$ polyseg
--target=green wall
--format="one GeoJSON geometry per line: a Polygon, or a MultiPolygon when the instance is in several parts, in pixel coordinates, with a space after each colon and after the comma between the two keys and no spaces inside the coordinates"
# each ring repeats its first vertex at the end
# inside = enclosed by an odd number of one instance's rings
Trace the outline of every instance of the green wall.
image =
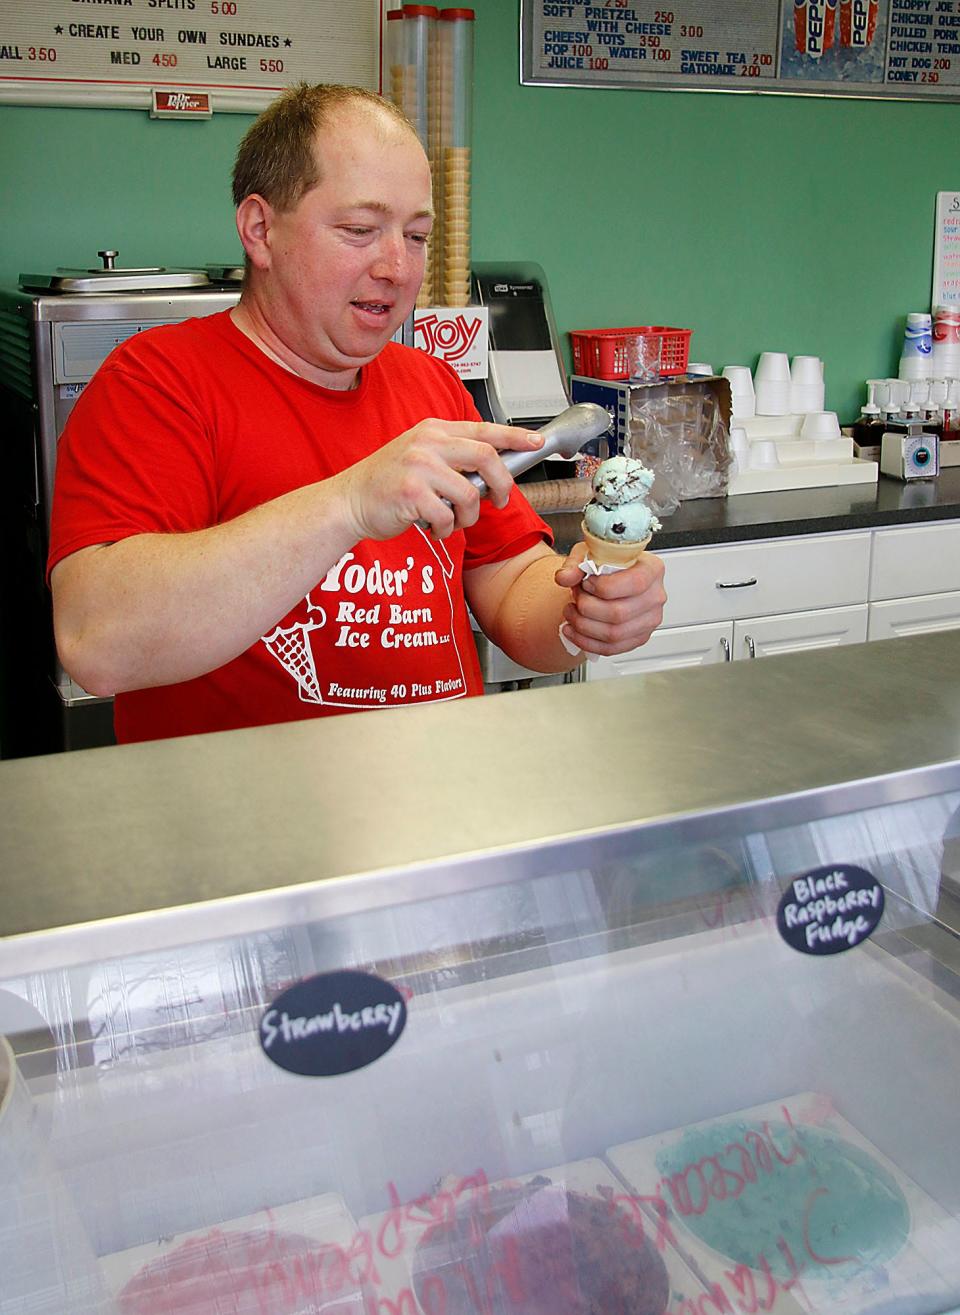
{"type": "MultiPolygon", "coordinates": [[[[821,355],[826,362],[827,402],[847,422],[858,413],[865,378],[895,372],[904,314],[929,307],[936,191],[960,189],[960,106],[769,96],[520,87],[518,77],[518,14],[515,0],[477,0],[473,254],[480,260],[537,260],[546,271],[560,330],[656,322],[693,328],[692,357],[714,364],[753,363],[762,349],[821,355]]],[[[6,195],[0,281],[10,283],[22,270],[95,263],[98,247],[117,247],[123,264],[202,263],[239,259],[227,184],[233,153],[250,116],[223,114],[206,123],[152,122],[144,111],[0,107],[0,168],[6,195]]]]}

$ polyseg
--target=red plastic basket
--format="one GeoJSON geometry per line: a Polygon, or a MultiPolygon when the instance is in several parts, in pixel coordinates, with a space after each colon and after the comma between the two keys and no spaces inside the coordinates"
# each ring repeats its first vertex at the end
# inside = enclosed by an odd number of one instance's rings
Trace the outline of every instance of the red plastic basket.
{"type": "Polygon", "coordinates": [[[661,340],[659,376],[670,377],[685,373],[688,361],[690,339],[693,331],[664,326],[639,326],[613,329],[602,329],[570,332],[575,374],[610,380],[628,379],[631,374],[631,360],[636,358],[631,348],[632,341],[639,337],[659,336],[661,340]]]}

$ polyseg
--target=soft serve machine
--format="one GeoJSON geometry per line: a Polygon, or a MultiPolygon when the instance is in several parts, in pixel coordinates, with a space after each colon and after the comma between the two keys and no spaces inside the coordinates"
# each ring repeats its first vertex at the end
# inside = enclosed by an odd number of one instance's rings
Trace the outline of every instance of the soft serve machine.
{"type": "Polygon", "coordinates": [[[117,251],[103,250],[99,269],[58,269],[51,273],[22,275],[18,289],[0,289],[0,389],[9,424],[2,502],[2,549],[5,568],[0,603],[0,754],[9,757],[112,744],[112,700],[93,698],[68,677],[57,660],[53,642],[50,597],[44,580],[57,443],[78,396],[113,348],[144,329],[226,309],[238,301],[243,269],[235,264],[192,268],[124,268],[117,265],[117,251]]]}

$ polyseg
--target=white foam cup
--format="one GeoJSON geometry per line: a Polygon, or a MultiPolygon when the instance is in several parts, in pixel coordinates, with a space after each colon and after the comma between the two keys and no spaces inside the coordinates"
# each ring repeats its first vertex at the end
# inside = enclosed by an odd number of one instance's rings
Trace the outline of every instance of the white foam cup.
{"type": "Polygon", "coordinates": [[[731,393],[731,413],[733,418],[739,420],[748,419],[754,417],[756,413],[756,400],[752,390],[749,394],[743,393],[731,393]]]}
{"type": "Polygon", "coordinates": [[[929,378],[932,367],[932,362],[930,356],[906,355],[900,358],[898,370],[900,380],[912,381],[929,378]]]}
{"type": "Polygon", "coordinates": [[[722,371],[722,376],[728,380],[732,393],[753,393],[754,387],[752,372],[749,367],[738,365],[726,365],[722,371]]]}
{"type": "Polygon", "coordinates": [[[772,352],[763,352],[760,356],[755,375],[755,385],[761,382],[779,382],[789,384],[791,376],[788,357],[786,353],[772,352]]]}
{"type": "Polygon", "coordinates": [[[772,381],[758,379],[755,385],[755,402],[757,415],[777,416],[790,414],[791,389],[789,379],[782,381],[772,381]]]}
{"type": "Polygon", "coordinates": [[[754,469],[769,469],[779,465],[779,458],[776,441],[767,439],[752,441],[750,453],[750,466],[754,469]]]}
{"type": "Polygon", "coordinates": [[[791,381],[796,384],[809,385],[820,384],[823,380],[823,363],[821,359],[814,356],[802,355],[794,357],[791,363],[790,372],[791,381]]]}
{"type": "Polygon", "coordinates": [[[930,368],[933,374],[938,377],[955,377],[960,374],[960,346],[951,342],[942,342],[934,341],[930,364],[930,368]]]}
{"type": "Polygon", "coordinates": [[[799,415],[823,410],[825,396],[823,383],[816,385],[803,385],[791,384],[790,401],[790,412],[799,415]]]}
{"type": "Polygon", "coordinates": [[[731,407],[733,417],[739,419],[752,418],[756,412],[754,384],[752,373],[747,366],[724,366],[722,373],[729,383],[731,394],[731,407]]]}
{"type": "Polygon", "coordinates": [[[728,443],[730,453],[735,463],[736,469],[741,470],[748,469],[750,462],[749,454],[750,445],[745,428],[739,426],[731,426],[728,443]]]}
{"type": "Polygon", "coordinates": [[[801,438],[806,440],[835,439],[842,437],[837,414],[831,411],[820,411],[807,414],[801,427],[801,438]]]}

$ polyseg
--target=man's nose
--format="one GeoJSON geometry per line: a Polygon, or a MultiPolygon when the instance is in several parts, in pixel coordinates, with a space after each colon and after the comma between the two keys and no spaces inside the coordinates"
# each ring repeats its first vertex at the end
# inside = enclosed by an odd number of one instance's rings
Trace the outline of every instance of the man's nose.
{"type": "Polygon", "coordinates": [[[395,235],[385,235],[379,244],[373,270],[375,276],[397,282],[403,281],[409,271],[409,255],[403,234],[395,235]]]}

